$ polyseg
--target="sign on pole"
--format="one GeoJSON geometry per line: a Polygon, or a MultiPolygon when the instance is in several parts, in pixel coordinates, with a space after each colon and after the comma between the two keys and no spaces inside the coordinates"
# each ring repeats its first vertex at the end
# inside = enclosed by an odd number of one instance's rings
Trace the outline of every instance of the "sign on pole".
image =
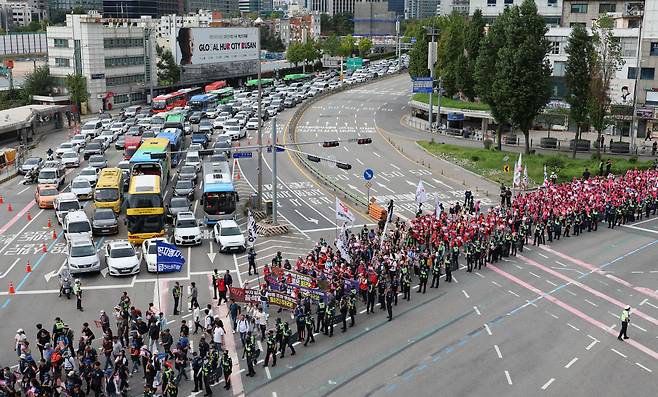
{"type": "Polygon", "coordinates": [[[366,169],[364,172],[363,176],[366,181],[368,181],[372,179],[374,175],[374,171],[371,169],[366,169]]]}
{"type": "Polygon", "coordinates": [[[234,152],[232,155],[233,158],[251,158],[253,157],[253,153],[251,152],[234,152]]]}
{"type": "Polygon", "coordinates": [[[413,80],[413,93],[431,93],[433,88],[433,79],[430,77],[414,77],[413,80]]]}

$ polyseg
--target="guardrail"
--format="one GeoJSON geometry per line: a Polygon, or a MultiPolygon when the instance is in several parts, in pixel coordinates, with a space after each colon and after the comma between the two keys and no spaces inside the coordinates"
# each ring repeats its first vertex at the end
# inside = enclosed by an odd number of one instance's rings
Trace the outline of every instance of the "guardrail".
{"type": "MultiPolygon", "coordinates": [[[[296,141],[296,133],[297,125],[303,114],[307,109],[320,100],[335,94],[355,88],[360,87],[397,76],[400,72],[392,74],[374,78],[361,83],[347,85],[343,85],[336,89],[329,91],[325,91],[320,94],[313,97],[301,105],[294,113],[289,122],[288,135],[293,145],[296,141]]],[[[343,198],[348,199],[357,205],[363,207],[364,212],[368,211],[368,203],[366,199],[355,195],[327,178],[318,170],[309,163],[305,156],[300,153],[294,153],[298,160],[305,168],[326,185],[332,188],[334,192],[340,192],[343,196],[343,198]]],[[[295,146],[295,149],[302,150],[299,146],[295,146]]]]}

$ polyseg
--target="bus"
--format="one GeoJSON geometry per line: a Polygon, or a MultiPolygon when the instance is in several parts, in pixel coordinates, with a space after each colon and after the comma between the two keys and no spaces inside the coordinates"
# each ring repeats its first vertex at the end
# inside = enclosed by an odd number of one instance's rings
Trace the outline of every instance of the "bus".
{"type": "Polygon", "coordinates": [[[213,162],[207,161],[202,164],[203,180],[201,203],[203,207],[204,215],[204,223],[208,225],[216,224],[219,219],[234,219],[239,196],[234,187],[233,183],[231,170],[228,161],[213,162]]]}
{"type": "Polygon", "coordinates": [[[301,73],[303,74],[289,74],[284,76],[283,80],[288,84],[295,82],[304,82],[309,81],[313,78],[313,74],[305,74],[301,73]]]}
{"type": "Polygon", "coordinates": [[[137,150],[141,144],[142,140],[142,136],[138,135],[126,134],[124,144],[124,159],[129,160],[137,150]]]}
{"type": "Polygon", "coordinates": [[[182,129],[176,128],[169,128],[169,127],[162,130],[158,133],[157,138],[168,139],[169,141],[169,149],[171,156],[171,163],[174,168],[179,164],[181,158],[182,152],[182,146],[184,139],[184,135],[182,129]]]}
{"type": "MultiPolygon", "coordinates": [[[[258,87],[259,80],[257,79],[251,79],[253,80],[248,80],[245,84],[246,88],[254,89],[258,87]]],[[[274,83],[274,79],[268,78],[264,78],[266,79],[260,79],[261,88],[262,87],[272,86],[274,83]]]]}
{"type": "Polygon", "coordinates": [[[214,109],[216,108],[218,103],[216,95],[212,94],[203,94],[199,95],[195,95],[190,99],[189,103],[191,110],[196,111],[204,111],[214,109]]]}
{"type": "Polygon", "coordinates": [[[222,81],[217,81],[209,84],[205,86],[205,91],[206,93],[210,93],[212,91],[218,90],[227,87],[227,82],[224,80],[220,80],[222,81]]]}
{"type": "Polygon", "coordinates": [[[202,88],[200,87],[194,87],[190,88],[186,88],[178,90],[179,93],[184,93],[186,100],[186,106],[188,101],[189,102],[192,97],[196,95],[203,94],[204,92],[202,88]]]}
{"type": "Polygon", "coordinates": [[[159,113],[169,111],[176,107],[182,107],[186,106],[188,98],[187,99],[186,93],[178,91],[172,93],[156,96],[152,101],[151,107],[152,107],[154,113],[159,113]]]}
{"type": "Polygon", "coordinates": [[[168,115],[165,121],[164,129],[172,128],[176,128],[181,130],[181,131],[185,132],[185,118],[183,114],[179,113],[174,113],[168,115]]]}
{"type": "Polygon", "coordinates": [[[209,93],[216,95],[217,97],[217,102],[220,104],[225,104],[232,101],[233,99],[234,93],[234,89],[231,87],[227,87],[217,90],[212,91],[209,93]]]}
{"type": "Polygon", "coordinates": [[[133,175],[131,179],[126,202],[126,220],[128,232],[128,239],[130,243],[139,244],[147,239],[164,236],[165,232],[164,228],[165,224],[165,212],[161,181],[157,175],[133,175]]]}
{"type": "Polygon", "coordinates": [[[131,176],[146,175],[156,175],[160,177],[162,185],[166,187],[169,176],[170,165],[169,140],[165,138],[155,137],[157,138],[148,138],[144,140],[138,149],[130,159],[129,163],[131,168],[131,176]]]}
{"type": "Polygon", "coordinates": [[[94,191],[94,204],[96,208],[112,208],[117,215],[121,210],[123,185],[123,177],[122,170],[118,168],[103,168],[100,172],[95,190],[94,191]]]}

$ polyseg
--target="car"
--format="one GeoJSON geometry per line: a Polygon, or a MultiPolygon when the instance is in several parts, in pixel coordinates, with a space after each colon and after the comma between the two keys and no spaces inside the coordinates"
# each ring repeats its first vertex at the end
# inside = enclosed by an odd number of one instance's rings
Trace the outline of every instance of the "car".
{"type": "Polygon", "coordinates": [[[106,158],[102,155],[94,155],[89,158],[88,166],[96,168],[99,169],[106,168],[107,166],[107,162],[106,158]]]}
{"type": "Polygon", "coordinates": [[[68,211],[64,216],[62,222],[62,226],[65,238],[69,240],[72,238],[80,236],[85,237],[92,237],[91,223],[88,218],[87,215],[83,209],[68,211]]]}
{"type": "Polygon", "coordinates": [[[72,193],[76,194],[79,200],[88,200],[92,198],[93,194],[93,188],[90,182],[86,178],[82,178],[78,176],[78,177],[74,178],[71,184],[70,189],[72,193]]]}
{"type": "Polygon", "coordinates": [[[187,151],[190,152],[197,152],[204,149],[202,145],[197,143],[194,143],[190,144],[187,151]]]}
{"type": "Polygon", "coordinates": [[[248,120],[246,128],[249,130],[257,130],[258,128],[258,117],[253,117],[248,120]]]}
{"type": "Polygon", "coordinates": [[[130,127],[126,133],[126,134],[136,136],[141,136],[145,128],[139,125],[134,125],[130,127]]]}
{"type": "Polygon", "coordinates": [[[157,242],[163,242],[161,243],[171,244],[167,238],[159,237],[144,240],[142,244],[142,251],[143,257],[146,263],[148,272],[157,272],[157,242]]]}
{"type": "Polygon", "coordinates": [[[194,111],[189,117],[189,122],[192,124],[199,124],[201,120],[203,117],[203,112],[199,111],[194,111]]]}
{"type": "Polygon", "coordinates": [[[118,221],[113,209],[109,208],[95,208],[92,218],[92,233],[94,236],[103,235],[114,235],[119,233],[118,221]]]}
{"type": "Polygon", "coordinates": [[[113,240],[115,241],[108,242],[105,247],[105,260],[109,274],[113,276],[121,276],[138,274],[141,266],[141,256],[135,249],[132,244],[125,240],[113,240]]]}
{"type": "Polygon", "coordinates": [[[167,221],[173,221],[176,217],[179,212],[187,211],[191,211],[191,204],[187,197],[172,197],[168,206],[166,206],[167,214],[167,221]]]}
{"type": "Polygon", "coordinates": [[[65,166],[66,167],[76,167],[76,168],[80,166],[80,154],[74,151],[70,151],[62,154],[61,160],[61,164],[65,166]]]}
{"type": "Polygon", "coordinates": [[[173,191],[173,195],[180,197],[187,197],[190,201],[194,200],[195,190],[195,185],[194,181],[190,180],[177,180],[174,186],[173,191]]]}
{"type": "Polygon", "coordinates": [[[65,172],[59,168],[51,167],[44,166],[39,172],[37,179],[37,183],[42,184],[53,184],[59,187],[64,186],[65,182],[65,172]]]}
{"type": "Polygon", "coordinates": [[[150,138],[152,138],[156,137],[156,132],[152,130],[147,130],[142,133],[142,140],[150,138]]]}
{"type": "Polygon", "coordinates": [[[202,242],[202,234],[199,226],[200,222],[195,217],[191,211],[184,211],[177,214],[174,225],[174,243],[177,245],[200,245],[202,242]]]}
{"type": "Polygon", "coordinates": [[[219,112],[217,108],[213,109],[206,110],[205,114],[207,118],[209,118],[214,119],[217,115],[219,112]]]}
{"type": "Polygon", "coordinates": [[[118,134],[114,131],[105,129],[99,136],[98,139],[102,139],[106,141],[109,148],[109,144],[113,143],[118,137],[118,134]]]}
{"type": "Polygon", "coordinates": [[[99,137],[92,139],[91,143],[97,142],[95,143],[100,143],[102,148],[103,152],[110,146],[110,140],[105,137],[101,138],[99,135],[99,137]]]}
{"type": "Polygon", "coordinates": [[[178,180],[191,180],[195,182],[197,181],[197,170],[195,166],[193,165],[184,165],[179,169],[178,174],[178,180]]]}
{"type": "Polygon", "coordinates": [[[186,154],[186,156],[184,164],[189,165],[194,165],[198,171],[201,167],[201,161],[200,157],[199,152],[195,152],[189,151],[186,154]]]}
{"type": "Polygon", "coordinates": [[[266,108],[266,111],[269,116],[272,117],[276,116],[278,112],[278,108],[275,106],[270,106],[266,108]]]}
{"type": "Polygon", "coordinates": [[[58,196],[59,192],[56,185],[52,184],[40,184],[36,186],[35,195],[35,202],[37,203],[38,207],[43,209],[48,208],[54,208],[54,199],[58,196]]]}
{"type": "Polygon", "coordinates": [[[125,135],[120,135],[115,142],[115,144],[114,145],[116,150],[121,150],[125,149],[125,135]]]}
{"type": "Polygon", "coordinates": [[[123,122],[114,122],[109,126],[109,130],[113,131],[115,133],[115,137],[117,137],[127,132],[129,127],[129,125],[123,122]]]}
{"type": "Polygon", "coordinates": [[[40,157],[28,157],[23,163],[20,167],[19,169],[19,173],[24,175],[25,174],[34,169],[39,169],[44,163],[44,159],[40,157]]]}
{"type": "Polygon", "coordinates": [[[232,146],[231,141],[231,137],[227,135],[220,135],[217,140],[213,145],[213,154],[223,154],[229,156],[231,152],[232,146]]]}
{"type": "Polygon", "coordinates": [[[230,136],[232,140],[238,140],[243,137],[246,137],[246,130],[241,128],[240,126],[228,126],[224,128],[223,135],[230,136]]]}
{"type": "Polygon", "coordinates": [[[209,143],[209,139],[208,135],[204,132],[193,132],[191,140],[192,144],[199,144],[205,149],[209,143]]]}
{"type": "Polygon", "coordinates": [[[78,151],[78,147],[72,143],[70,142],[65,142],[61,144],[60,144],[56,150],[55,149],[55,154],[56,158],[60,158],[64,152],[73,151],[77,152],[78,151]]]}
{"type": "Polygon", "coordinates": [[[89,142],[83,150],[83,156],[85,160],[87,160],[93,155],[99,155],[103,154],[104,150],[103,144],[101,142],[93,141],[89,142]]]}
{"type": "Polygon", "coordinates": [[[70,274],[76,274],[90,272],[97,272],[101,270],[101,263],[94,243],[91,237],[76,237],[68,240],[68,248],[67,263],[70,274]]]}
{"type": "Polygon", "coordinates": [[[80,133],[84,135],[90,139],[96,137],[101,133],[103,129],[103,123],[99,120],[93,120],[85,123],[81,128],[80,133]]]}
{"type": "Polygon", "coordinates": [[[244,251],[246,248],[246,244],[245,239],[237,223],[233,220],[219,220],[214,226],[213,231],[215,240],[218,245],[220,252],[235,250],[240,251],[244,251]]]}
{"type": "Polygon", "coordinates": [[[200,133],[202,132],[207,134],[208,135],[212,135],[213,131],[213,125],[211,121],[209,120],[204,119],[199,123],[198,132],[200,133]]]}
{"type": "Polygon", "coordinates": [[[159,116],[155,116],[151,118],[149,128],[155,131],[159,131],[164,128],[165,123],[165,119],[159,116]]]}
{"type": "Polygon", "coordinates": [[[83,149],[86,145],[88,141],[87,137],[85,135],[81,134],[76,134],[71,138],[70,142],[78,146],[79,150],[83,149]]]}
{"type": "Polygon", "coordinates": [[[141,126],[145,129],[149,129],[151,124],[151,118],[147,116],[146,116],[139,119],[137,125],[141,126]]]}
{"type": "Polygon", "coordinates": [[[135,125],[137,121],[138,120],[134,117],[128,117],[123,120],[123,121],[129,128],[135,125]]]}
{"type": "Polygon", "coordinates": [[[69,211],[73,211],[83,209],[79,202],[76,195],[70,192],[63,192],[56,196],[53,204],[56,216],[58,223],[63,224],[64,219],[66,215],[69,211]]]}
{"type": "Polygon", "coordinates": [[[284,100],[284,104],[283,102],[285,108],[292,108],[296,106],[297,104],[296,100],[291,95],[284,100]]]}
{"type": "Polygon", "coordinates": [[[132,106],[130,106],[124,109],[123,114],[126,118],[134,117],[138,114],[139,114],[142,109],[142,106],[136,105],[132,106]]]}
{"type": "Polygon", "coordinates": [[[117,164],[117,168],[120,168],[122,172],[123,176],[123,192],[128,191],[130,179],[131,169],[130,165],[129,160],[122,160],[117,164]]]}
{"type": "Polygon", "coordinates": [[[89,181],[92,186],[95,186],[97,182],[100,169],[93,167],[84,167],[80,172],[76,178],[83,178],[89,181]]]}

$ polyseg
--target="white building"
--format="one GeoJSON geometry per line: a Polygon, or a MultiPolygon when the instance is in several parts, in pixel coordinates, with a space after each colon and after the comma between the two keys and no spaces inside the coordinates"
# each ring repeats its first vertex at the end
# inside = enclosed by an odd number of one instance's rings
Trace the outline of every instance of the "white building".
{"type": "Polygon", "coordinates": [[[124,19],[116,20],[103,18],[98,14],[92,15],[67,15],[66,26],[49,26],[47,30],[48,50],[48,62],[51,74],[55,79],[58,93],[62,94],[66,93],[64,78],[70,74],[80,74],[86,78],[89,95],[88,108],[89,112],[97,112],[101,109],[107,109],[128,106],[133,103],[147,101],[150,85],[157,86],[157,74],[155,56],[154,24],[150,17],[144,17],[140,19],[124,19]]]}
{"type": "MultiPolygon", "coordinates": [[[[468,8],[468,14],[472,16],[476,9],[481,9],[484,19],[493,19],[502,13],[506,7],[514,5],[520,5],[523,0],[470,0],[468,8]]],[[[546,20],[548,25],[555,26],[559,26],[562,15],[562,7],[563,0],[542,0],[535,2],[538,10],[538,14],[543,16],[546,20]]],[[[457,1],[454,3],[463,3],[463,1],[457,1]]],[[[449,11],[453,10],[445,10],[449,11]]]]}
{"type": "Polygon", "coordinates": [[[47,10],[44,0],[13,0],[15,1],[0,0],[0,8],[4,9],[6,13],[7,23],[16,26],[26,26],[34,21],[38,22],[47,18],[47,10]]]}

